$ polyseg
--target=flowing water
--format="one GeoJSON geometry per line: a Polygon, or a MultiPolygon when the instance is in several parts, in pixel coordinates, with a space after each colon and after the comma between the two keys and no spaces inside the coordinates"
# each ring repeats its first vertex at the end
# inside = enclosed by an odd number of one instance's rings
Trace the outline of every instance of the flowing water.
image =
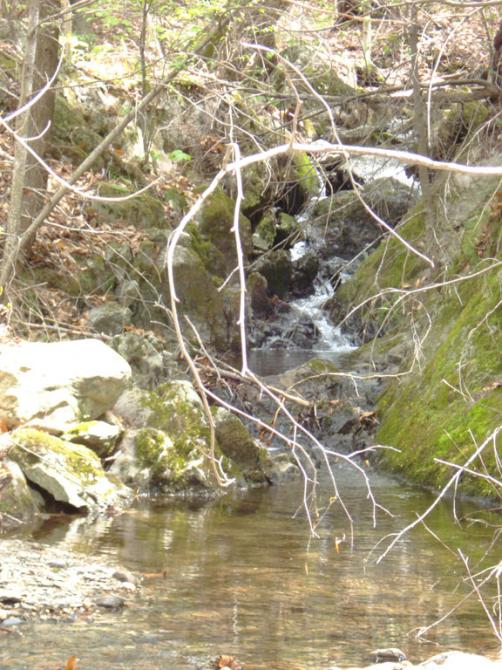
{"type": "MultiPolygon", "coordinates": [[[[423,528],[411,532],[380,565],[368,553],[385,534],[400,528],[430,503],[430,495],[402,485],[382,474],[373,474],[373,490],[379,501],[397,515],[392,518],[379,513],[376,531],[363,479],[353,471],[336,465],[344,500],[355,519],[354,549],[350,549],[348,524],[338,508],[326,513],[318,538],[311,538],[304,514],[293,515],[302,499],[302,482],[230,495],[207,505],[186,502],[159,506],[145,504],[122,515],[92,523],[80,518],[71,521],[51,518],[32,535],[40,544],[56,544],[80,552],[90,561],[101,558],[117,560],[129,570],[155,575],[145,578],[141,595],[129,597],[128,607],[121,613],[98,614],[93,620],[78,620],[72,623],[24,625],[22,639],[4,634],[0,640],[0,669],[55,670],[67,656],[75,653],[80,659],[79,670],[174,668],[184,670],[208,667],[208,659],[220,653],[235,655],[249,670],[325,670],[335,664],[365,663],[370,649],[397,644],[414,659],[427,657],[446,647],[489,653],[497,648],[482,608],[474,600],[465,604],[420,643],[415,637],[416,628],[432,623],[460,601],[465,591],[464,572],[456,556],[423,528]]],[[[444,504],[428,523],[454,553],[460,545],[471,557],[473,570],[493,530],[471,521],[463,529],[452,522],[450,505],[444,504]]],[[[475,513],[464,505],[458,514],[475,513]]]]}

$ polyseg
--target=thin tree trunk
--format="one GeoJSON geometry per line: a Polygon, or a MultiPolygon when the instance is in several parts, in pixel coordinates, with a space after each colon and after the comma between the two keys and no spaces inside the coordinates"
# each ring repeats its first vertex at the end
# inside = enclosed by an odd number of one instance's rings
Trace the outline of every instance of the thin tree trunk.
{"type": "MultiPolygon", "coordinates": [[[[427,116],[427,107],[423,97],[419,74],[419,31],[417,5],[413,4],[410,9],[410,23],[409,42],[412,62],[411,71],[411,81],[413,93],[414,109],[414,125],[416,140],[416,153],[426,156],[430,155],[427,116]]],[[[430,172],[425,166],[418,166],[418,174],[422,192],[422,198],[425,205],[425,211],[426,229],[435,240],[435,219],[433,197],[433,190],[430,178],[430,172]]]]}
{"type": "MultiPolygon", "coordinates": [[[[4,258],[10,258],[10,272],[14,270],[19,239],[29,227],[42,208],[46,193],[48,176],[46,171],[21,143],[16,142],[15,153],[4,258]]],[[[32,0],[29,7],[29,27],[25,47],[25,57],[22,74],[20,102],[19,107],[23,107],[45,86],[56,70],[58,57],[58,30],[45,20],[60,7],[55,0],[32,0]]],[[[29,144],[39,156],[44,157],[48,139],[48,128],[52,120],[54,109],[54,92],[49,89],[42,97],[18,117],[16,131],[22,138],[34,138],[29,144]]],[[[27,239],[24,246],[28,247],[32,239],[27,239]]]]}

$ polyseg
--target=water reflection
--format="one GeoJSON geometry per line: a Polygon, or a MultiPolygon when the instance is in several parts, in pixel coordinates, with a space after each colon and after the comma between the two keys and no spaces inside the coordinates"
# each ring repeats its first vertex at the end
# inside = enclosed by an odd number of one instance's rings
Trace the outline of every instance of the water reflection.
{"type": "MultiPolygon", "coordinates": [[[[444,647],[484,651],[497,648],[480,609],[474,602],[463,607],[428,637],[440,646],[423,647],[409,632],[434,621],[460,599],[464,588],[458,584],[462,574],[460,563],[423,528],[408,536],[381,565],[367,560],[369,552],[384,534],[398,528],[428,504],[430,496],[402,486],[379,474],[374,477],[374,493],[398,518],[380,517],[376,532],[372,527],[372,511],[361,478],[352,472],[341,470],[343,496],[357,524],[354,552],[347,542],[337,543],[336,538],[348,537],[349,522],[335,508],[327,514],[318,539],[311,539],[305,521],[292,516],[302,496],[301,481],[278,488],[251,491],[244,495],[231,494],[208,505],[193,504],[143,505],[127,513],[91,524],[81,517],[65,524],[60,518],[37,530],[38,542],[59,543],[90,556],[113,556],[130,570],[152,574],[166,572],[166,577],[146,577],[142,598],[133,597],[125,613],[101,616],[94,622],[81,622],[63,627],[40,625],[26,631],[22,640],[2,640],[0,668],[50,668],[67,655],[75,653],[82,659],[78,669],[164,667],[169,663],[178,669],[202,667],[208,658],[219,653],[234,654],[251,669],[320,669],[335,664],[363,663],[374,647],[394,645],[404,648],[412,658],[424,657],[444,647]]],[[[440,508],[429,525],[455,548],[462,545],[478,561],[491,532],[478,525],[466,532],[452,523],[447,506],[440,508]]]]}

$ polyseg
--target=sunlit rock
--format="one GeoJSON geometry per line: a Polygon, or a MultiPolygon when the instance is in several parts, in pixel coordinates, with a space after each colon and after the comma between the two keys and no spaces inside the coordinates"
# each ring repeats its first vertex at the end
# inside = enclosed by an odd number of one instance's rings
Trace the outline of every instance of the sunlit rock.
{"type": "Polygon", "coordinates": [[[41,431],[30,428],[22,428],[12,432],[9,457],[19,465],[26,478],[51,496],[54,500],[70,505],[75,508],[96,511],[104,510],[110,507],[121,508],[130,501],[130,491],[117,481],[113,481],[104,471],[98,456],[85,446],[64,441],[41,431]]]}
{"type": "Polygon", "coordinates": [[[131,375],[130,367],[124,359],[101,341],[90,339],[49,343],[35,343],[27,342],[0,346],[0,415],[9,426],[30,422],[58,429],[70,422],[96,418],[111,408],[128,383],[131,375]]]}

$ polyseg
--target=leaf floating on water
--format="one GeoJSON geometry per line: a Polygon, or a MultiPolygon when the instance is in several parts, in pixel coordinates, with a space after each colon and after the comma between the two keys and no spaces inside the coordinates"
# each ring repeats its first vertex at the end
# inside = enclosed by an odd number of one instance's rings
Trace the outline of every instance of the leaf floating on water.
{"type": "Polygon", "coordinates": [[[335,549],[337,554],[341,553],[340,552],[340,547],[345,541],[345,534],[343,534],[342,537],[338,537],[338,535],[335,539],[335,549]]]}
{"type": "Polygon", "coordinates": [[[74,654],[67,659],[64,666],[64,670],[76,670],[77,664],[79,659],[74,654]]]}

